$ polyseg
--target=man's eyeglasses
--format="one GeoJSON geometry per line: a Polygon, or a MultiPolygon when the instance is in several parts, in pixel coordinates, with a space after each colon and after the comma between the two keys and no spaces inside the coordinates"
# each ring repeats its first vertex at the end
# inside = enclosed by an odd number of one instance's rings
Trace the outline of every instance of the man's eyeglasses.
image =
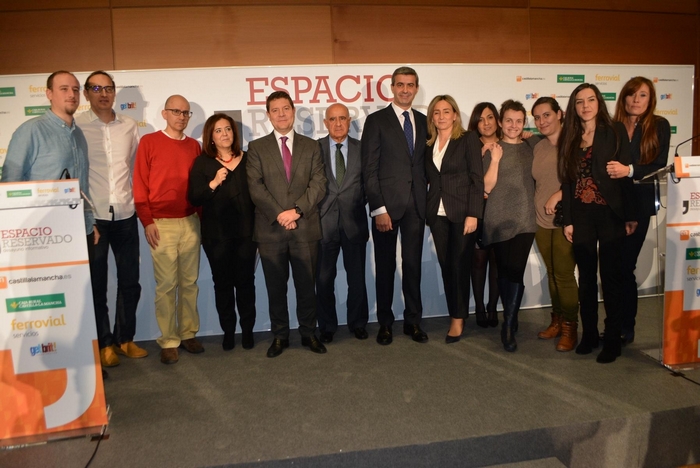
{"type": "Polygon", "coordinates": [[[190,111],[186,111],[178,109],[166,109],[168,108],[164,109],[164,110],[172,112],[174,116],[178,116],[182,115],[187,118],[190,118],[193,114],[194,113],[190,111]]]}
{"type": "Polygon", "coordinates": [[[88,86],[87,89],[89,89],[92,93],[96,94],[100,94],[103,90],[108,94],[112,94],[116,91],[114,86],[88,86]]]}

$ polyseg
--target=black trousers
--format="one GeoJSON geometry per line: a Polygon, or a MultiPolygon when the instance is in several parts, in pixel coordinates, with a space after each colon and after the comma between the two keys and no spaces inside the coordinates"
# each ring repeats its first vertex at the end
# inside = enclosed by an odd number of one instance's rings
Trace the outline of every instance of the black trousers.
{"type": "Polygon", "coordinates": [[[269,313],[272,331],[275,338],[284,339],[289,339],[289,317],[287,296],[290,264],[296,293],[297,307],[297,317],[299,325],[299,332],[302,337],[310,337],[314,334],[316,326],[316,309],[315,280],[318,252],[318,241],[307,242],[284,241],[273,243],[259,243],[258,247],[266,283],[269,303],[269,313]]]}
{"type": "Polygon", "coordinates": [[[623,294],[624,298],[623,302],[621,331],[622,335],[634,335],[634,331],[636,320],[638,301],[638,287],[635,274],[637,260],[642,249],[646,236],[650,222],[650,216],[642,216],[634,233],[624,238],[622,252],[622,259],[624,271],[623,288],[623,294]]]}
{"type": "Polygon", "coordinates": [[[528,259],[534,239],[535,233],[521,233],[510,239],[492,244],[496,257],[499,280],[505,279],[512,283],[523,285],[524,283],[523,279],[528,259]]]}
{"type": "Polygon", "coordinates": [[[249,235],[248,237],[225,239],[203,239],[202,245],[209,261],[214,285],[215,301],[221,327],[225,334],[234,334],[236,330],[237,319],[236,314],[236,304],[240,318],[241,330],[246,331],[253,331],[256,317],[255,296],[255,264],[257,245],[249,235]]]}
{"type": "Polygon", "coordinates": [[[436,220],[430,227],[434,242],[438,259],[441,269],[448,311],[451,317],[465,319],[468,315],[468,304],[470,293],[470,282],[471,260],[476,238],[475,232],[464,235],[464,223],[452,223],[446,216],[438,216],[436,220]]]}
{"type": "Polygon", "coordinates": [[[112,345],[133,341],[136,327],[136,312],[141,292],[139,281],[140,257],[138,228],[136,214],[129,218],[115,221],[95,220],[100,235],[98,244],[94,246],[94,241],[89,240],[89,253],[92,257],[90,263],[92,288],[99,347],[103,348],[112,345]],[[108,260],[110,247],[114,255],[117,272],[117,292],[114,331],[111,330],[107,300],[108,280],[108,260]]]}
{"type": "Polygon", "coordinates": [[[605,327],[605,336],[620,337],[623,302],[623,274],[622,251],[625,238],[625,223],[607,205],[585,204],[575,200],[572,207],[573,213],[573,246],[574,254],[579,270],[579,295],[581,322],[584,337],[598,336],[598,285],[597,276],[599,263],[604,304],[606,312],[605,327]]]}
{"type": "Polygon", "coordinates": [[[405,303],[404,318],[406,324],[420,324],[422,317],[421,280],[422,254],[425,226],[425,219],[420,217],[414,202],[413,195],[411,195],[404,216],[400,219],[392,219],[393,230],[381,232],[376,229],[376,220],[372,219],[372,232],[376,269],[376,280],[377,316],[379,324],[383,326],[391,326],[396,318],[392,309],[394,290],[394,280],[396,269],[396,251],[397,239],[400,232],[401,238],[402,276],[402,289],[405,303]]]}

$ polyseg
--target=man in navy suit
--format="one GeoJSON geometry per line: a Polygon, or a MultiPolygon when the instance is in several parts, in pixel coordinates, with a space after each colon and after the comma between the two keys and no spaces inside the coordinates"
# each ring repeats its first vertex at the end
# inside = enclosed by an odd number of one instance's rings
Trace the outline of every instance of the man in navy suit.
{"type": "Polygon", "coordinates": [[[326,349],[315,335],[316,316],[315,277],[318,254],[318,242],[321,238],[321,231],[318,204],[325,195],[326,179],[318,142],[295,132],[293,128],[295,117],[294,103],[285,91],[276,91],[269,95],[266,102],[267,115],[274,129],[269,135],[250,142],[246,168],[250,194],[255,206],[255,219],[253,240],[257,242],[268,294],[270,318],[274,339],[266,355],[271,358],[278,356],[289,346],[289,319],[287,299],[287,285],[291,266],[296,293],[299,330],[302,337],[302,345],[319,354],[326,353],[326,349]]]}
{"type": "Polygon", "coordinates": [[[424,155],[427,136],[427,123],[425,115],[411,108],[412,103],[419,90],[418,74],[411,67],[400,67],[392,74],[391,89],[394,98],[390,105],[368,116],[364,126],[361,143],[363,177],[372,220],[372,235],[374,242],[376,273],[377,316],[380,326],[377,342],[382,345],[388,345],[393,341],[392,327],[395,317],[392,308],[396,262],[396,244],[399,231],[401,232],[402,284],[405,305],[404,316],[404,333],[411,336],[414,341],[424,343],[428,341],[427,334],[419,327],[422,316],[422,303],[420,290],[422,249],[424,236],[427,186],[424,165],[424,155]]]}
{"type": "Polygon", "coordinates": [[[328,182],[326,195],[319,206],[323,238],[320,245],[316,284],[317,304],[317,315],[321,342],[330,344],[338,326],[334,283],[337,273],[337,259],[342,248],[348,287],[347,308],[347,325],[356,338],[362,340],[368,337],[365,327],[368,320],[368,304],[365,280],[366,246],[369,236],[365,197],[361,169],[360,142],[348,136],[350,124],[349,110],[342,104],[333,104],[326,110],[324,124],[330,134],[319,140],[328,182]]]}

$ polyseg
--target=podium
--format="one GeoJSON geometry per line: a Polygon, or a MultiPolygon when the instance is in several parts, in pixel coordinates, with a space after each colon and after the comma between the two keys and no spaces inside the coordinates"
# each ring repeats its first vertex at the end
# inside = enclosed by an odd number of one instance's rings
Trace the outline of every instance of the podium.
{"type": "Polygon", "coordinates": [[[673,370],[684,370],[700,367],[700,157],[678,157],[674,157],[674,164],[656,174],[651,174],[657,184],[660,177],[667,177],[667,198],[665,272],[664,289],[664,309],[661,329],[662,335],[658,358],[663,365],[673,370]]]}
{"type": "Polygon", "coordinates": [[[77,180],[0,183],[0,447],[14,447],[68,437],[102,433],[108,421],[96,333],[82,200],[77,180]]]}

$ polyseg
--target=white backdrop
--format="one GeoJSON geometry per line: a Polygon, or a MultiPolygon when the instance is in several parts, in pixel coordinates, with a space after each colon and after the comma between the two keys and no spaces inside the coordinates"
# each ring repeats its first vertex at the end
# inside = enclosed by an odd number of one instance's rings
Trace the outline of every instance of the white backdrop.
{"type": "MultiPolygon", "coordinates": [[[[200,140],[204,122],[208,116],[217,111],[231,112],[241,124],[244,144],[273,131],[265,115],[265,97],[274,90],[283,89],[289,92],[296,104],[296,132],[316,138],[327,135],[322,122],[326,106],[339,101],[348,106],[353,121],[349,135],[360,139],[365,116],[387,105],[391,98],[389,86],[391,73],[399,64],[376,65],[340,65],[121,71],[113,72],[117,87],[115,109],[139,121],[141,135],[164,128],[164,122],[160,114],[167,96],[180,93],[189,100],[194,114],[185,133],[200,140]]],[[[481,101],[492,101],[498,108],[501,102],[510,98],[522,101],[528,110],[539,96],[553,96],[565,109],[571,91],[582,82],[595,83],[604,95],[611,114],[621,86],[632,76],[643,75],[655,81],[658,100],[657,113],[667,118],[672,126],[671,155],[676,144],[692,135],[694,66],[559,65],[507,64],[503,65],[415,64],[420,80],[420,90],[414,102],[416,108],[425,112],[430,99],[437,94],[451,94],[461,107],[462,119],[466,123],[474,105],[481,101]]],[[[45,96],[46,74],[0,76],[0,163],[4,158],[12,132],[24,121],[45,111],[49,104],[45,96]]],[[[429,233],[426,229],[422,269],[422,290],[425,316],[439,316],[447,313],[439,266],[429,233]]],[[[153,314],[154,282],[148,246],[142,236],[141,282],[143,290],[138,312],[137,340],[156,338],[159,334],[153,314]]],[[[202,252],[199,305],[202,335],[221,333],[214,305],[213,285],[206,257],[202,252]]],[[[522,306],[531,307],[549,303],[545,268],[533,247],[525,277],[526,291],[522,306]]],[[[652,291],[657,282],[655,232],[650,228],[637,268],[638,281],[644,279],[640,289],[652,291]]],[[[255,330],[269,330],[268,304],[262,271],[258,268],[256,285],[258,317],[255,330]]],[[[372,244],[371,239],[368,245],[367,285],[370,304],[370,321],[376,321],[372,244]]],[[[344,323],[346,285],[341,267],[336,282],[339,318],[344,323]]],[[[399,275],[396,276],[394,309],[400,319],[403,308],[399,275]]],[[[116,284],[113,262],[110,271],[110,308],[113,309],[116,284]]],[[[290,282],[289,304],[293,326],[296,326],[293,287],[290,282]]],[[[83,83],[88,73],[76,73],[83,83]]],[[[79,113],[90,106],[83,101],[79,113]]],[[[535,127],[530,119],[527,126],[535,127]]]]}

